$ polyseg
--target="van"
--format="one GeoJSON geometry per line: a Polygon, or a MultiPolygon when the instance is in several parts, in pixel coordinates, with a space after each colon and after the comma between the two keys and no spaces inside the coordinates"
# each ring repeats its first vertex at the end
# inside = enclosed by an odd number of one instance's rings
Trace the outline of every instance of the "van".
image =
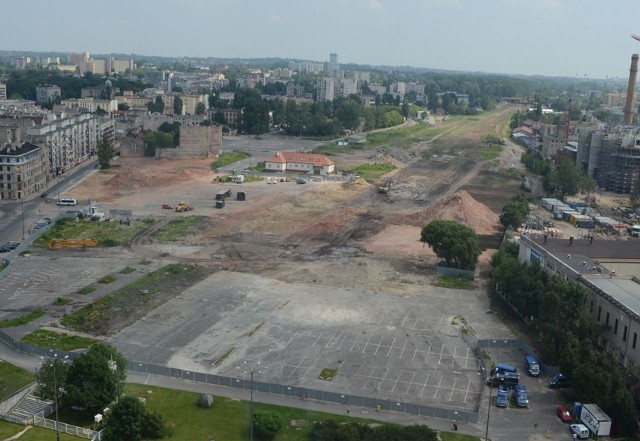
{"type": "Polygon", "coordinates": [[[571,432],[577,436],[577,438],[581,439],[585,439],[589,438],[589,431],[587,427],[585,425],[581,424],[571,424],[570,429],[571,432]]]}
{"type": "Polygon", "coordinates": [[[540,366],[538,361],[536,357],[532,355],[529,355],[525,356],[525,364],[526,370],[529,375],[533,377],[538,377],[540,374],[540,366]]]}
{"type": "Polygon", "coordinates": [[[497,364],[490,372],[491,376],[502,376],[506,373],[516,373],[517,371],[518,370],[514,367],[509,365],[503,364],[497,364]]]}
{"type": "Polygon", "coordinates": [[[77,205],[77,203],[76,199],[60,199],[57,201],[57,205],[60,206],[73,206],[77,205]]]}

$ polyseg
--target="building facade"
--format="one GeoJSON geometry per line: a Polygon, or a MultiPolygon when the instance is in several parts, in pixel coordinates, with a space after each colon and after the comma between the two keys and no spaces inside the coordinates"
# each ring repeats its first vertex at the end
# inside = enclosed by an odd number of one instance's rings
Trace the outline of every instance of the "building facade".
{"type": "Polygon", "coordinates": [[[335,171],[335,166],[333,162],[324,155],[293,152],[277,152],[275,155],[265,160],[265,171],[272,172],[298,172],[307,174],[322,175],[332,175],[335,171]]]}
{"type": "Polygon", "coordinates": [[[45,148],[28,143],[11,143],[0,146],[0,199],[5,200],[22,200],[39,191],[46,187],[47,181],[48,164],[45,148]]]}
{"type": "Polygon", "coordinates": [[[58,101],[61,97],[61,87],[54,85],[40,85],[36,87],[36,102],[39,104],[45,104],[51,101],[58,101]]]}

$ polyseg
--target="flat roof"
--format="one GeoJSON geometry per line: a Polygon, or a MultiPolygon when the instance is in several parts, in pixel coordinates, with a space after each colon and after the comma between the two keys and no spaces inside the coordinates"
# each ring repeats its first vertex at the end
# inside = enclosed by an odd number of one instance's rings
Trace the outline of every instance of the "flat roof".
{"type": "Polygon", "coordinates": [[[585,275],[583,278],[606,294],[619,304],[633,313],[636,317],[640,317],[640,284],[632,279],[626,278],[595,276],[589,276],[585,275]]]}
{"type": "Polygon", "coordinates": [[[640,243],[638,239],[630,238],[627,240],[616,240],[596,239],[590,244],[589,238],[575,238],[569,247],[570,240],[557,238],[548,237],[545,244],[543,237],[538,238],[526,237],[530,240],[557,257],[561,257],[569,254],[577,256],[584,256],[593,259],[640,259],[640,243]]]}

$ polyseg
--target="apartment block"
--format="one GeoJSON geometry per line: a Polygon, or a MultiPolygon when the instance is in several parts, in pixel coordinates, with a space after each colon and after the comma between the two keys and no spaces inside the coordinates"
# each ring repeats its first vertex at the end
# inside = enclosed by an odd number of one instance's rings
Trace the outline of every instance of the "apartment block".
{"type": "Polygon", "coordinates": [[[50,101],[55,101],[61,99],[61,87],[54,85],[40,85],[36,87],[36,102],[39,104],[45,104],[50,101]]]}
{"type": "Polygon", "coordinates": [[[0,146],[0,199],[22,200],[46,187],[47,180],[48,164],[47,158],[46,148],[28,143],[11,143],[0,146]]]}

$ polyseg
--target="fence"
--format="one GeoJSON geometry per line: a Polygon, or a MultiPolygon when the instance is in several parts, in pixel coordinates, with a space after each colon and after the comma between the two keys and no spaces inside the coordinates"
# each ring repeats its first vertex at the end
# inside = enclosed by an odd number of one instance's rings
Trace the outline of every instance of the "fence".
{"type": "MultiPolygon", "coordinates": [[[[373,409],[377,411],[389,411],[405,413],[419,416],[440,418],[465,423],[477,423],[479,419],[480,400],[476,405],[474,411],[469,411],[390,400],[299,387],[263,382],[253,381],[253,391],[295,399],[312,400],[337,403],[347,406],[355,406],[373,409]]],[[[252,381],[245,379],[190,371],[143,362],[127,361],[127,371],[152,375],[169,377],[218,386],[236,388],[247,390],[251,389],[252,381]]],[[[59,359],[67,356],[72,360],[81,355],[77,352],[55,351],[19,342],[0,330],[0,340],[17,350],[28,353],[49,357],[56,355],[59,359]]],[[[482,361],[481,350],[478,350],[478,358],[482,361]]]]}
{"type": "Polygon", "coordinates": [[[61,422],[57,422],[44,417],[44,412],[34,415],[34,426],[40,427],[80,437],[87,439],[99,441],[102,440],[103,435],[103,431],[95,431],[91,429],[76,426],[61,422]]]}

